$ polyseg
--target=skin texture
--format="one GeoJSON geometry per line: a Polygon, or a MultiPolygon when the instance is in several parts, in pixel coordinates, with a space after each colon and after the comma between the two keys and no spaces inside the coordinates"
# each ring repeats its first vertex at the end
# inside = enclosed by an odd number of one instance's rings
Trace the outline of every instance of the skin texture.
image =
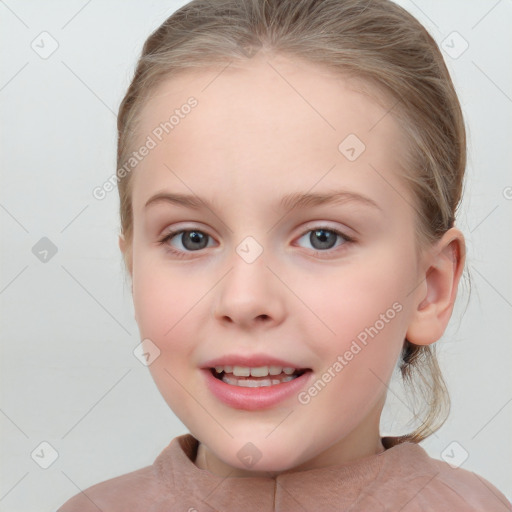
{"type": "Polygon", "coordinates": [[[173,411],[200,442],[196,465],[222,476],[265,475],[345,463],[382,451],[379,422],[388,383],[406,337],[413,343],[426,344],[439,340],[449,319],[464,261],[464,240],[460,232],[452,227],[437,244],[420,250],[417,245],[414,200],[399,174],[405,144],[400,128],[383,104],[358,91],[356,82],[308,64],[279,55],[258,55],[241,66],[187,71],[161,84],[144,108],[138,130],[140,142],[192,95],[199,103],[138,165],[133,176],[134,240],[119,239],[132,277],[135,314],[142,339],[151,339],[161,354],[149,367],[160,392],[173,411]],[[210,394],[200,369],[207,360],[229,354],[265,353],[312,369],[310,384],[320,377],[367,327],[373,326],[395,304],[401,309],[307,405],[299,402],[296,395],[266,410],[250,411],[232,408],[210,394]],[[375,202],[375,207],[358,200],[291,209],[278,207],[282,196],[296,192],[324,193],[341,190],[359,194],[375,202]],[[211,206],[197,211],[160,200],[144,207],[151,196],[166,192],[194,194],[210,202],[211,206]],[[162,244],[158,242],[171,230],[198,230],[207,235],[208,245],[197,250],[179,234],[162,244]],[[367,147],[355,161],[349,161],[337,147],[350,134],[355,134],[367,147]],[[236,251],[237,246],[250,235],[264,250],[254,262],[248,264],[236,251]],[[261,452],[261,459],[249,469],[236,454],[249,441],[261,452]],[[354,241],[331,234],[335,242],[323,250],[315,229],[336,229],[354,241]],[[169,250],[174,249],[185,256],[181,259],[169,250]]]}

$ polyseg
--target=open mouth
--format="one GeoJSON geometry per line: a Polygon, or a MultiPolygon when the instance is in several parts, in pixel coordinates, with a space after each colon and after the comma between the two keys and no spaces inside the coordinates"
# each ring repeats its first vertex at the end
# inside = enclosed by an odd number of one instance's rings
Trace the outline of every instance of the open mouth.
{"type": "Polygon", "coordinates": [[[238,366],[218,366],[214,368],[210,368],[210,371],[214,377],[229,385],[254,388],[275,386],[280,385],[293,380],[311,370],[309,369],[298,369],[286,367],[285,368],[276,366],[251,368],[238,366]]]}

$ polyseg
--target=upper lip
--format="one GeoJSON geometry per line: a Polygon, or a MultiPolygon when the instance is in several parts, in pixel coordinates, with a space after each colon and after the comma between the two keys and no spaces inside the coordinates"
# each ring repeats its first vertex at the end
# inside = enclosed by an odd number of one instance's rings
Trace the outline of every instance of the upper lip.
{"type": "Polygon", "coordinates": [[[289,361],[287,361],[269,355],[263,354],[242,355],[238,354],[228,354],[205,362],[202,366],[204,368],[213,368],[217,366],[241,366],[255,368],[265,366],[276,366],[293,368],[298,369],[307,369],[307,368],[289,361]]]}

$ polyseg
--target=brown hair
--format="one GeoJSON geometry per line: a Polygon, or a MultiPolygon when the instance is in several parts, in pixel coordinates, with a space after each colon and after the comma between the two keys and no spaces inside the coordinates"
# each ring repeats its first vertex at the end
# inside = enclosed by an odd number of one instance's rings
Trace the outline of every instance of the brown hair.
{"type": "MultiPolygon", "coordinates": [[[[463,116],[453,84],[439,48],[425,28],[407,11],[388,0],[193,0],[175,12],[146,40],[130,86],[120,106],[118,120],[117,176],[120,199],[121,231],[129,245],[132,237],[131,173],[119,172],[134,146],[139,115],[154,89],[165,80],[183,70],[245,61],[260,50],[270,51],[324,66],[341,74],[359,79],[388,100],[390,114],[400,120],[408,145],[405,179],[409,182],[414,197],[419,240],[423,243],[434,242],[453,225],[461,194],[466,161],[466,137],[463,116]]],[[[416,346],[405,339],[400,364],[404,381],[418,388],[423,399],[420,425],[410,434],[389,440],[390,445],[405,441],[419,442],[438,429],[445,422],[449,408],[449,398],[433,346],[416,346]]]]}

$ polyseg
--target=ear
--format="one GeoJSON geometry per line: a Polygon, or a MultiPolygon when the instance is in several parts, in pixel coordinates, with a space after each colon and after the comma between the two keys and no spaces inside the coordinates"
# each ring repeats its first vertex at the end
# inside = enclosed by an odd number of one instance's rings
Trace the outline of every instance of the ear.
{"type": "Polygon", "coordinates": [[[132,244],[128,244],[123,234],[121,234],[118,241],[119,247],[124,257],[125,263],[128,269],[129,273],[131,277],[133,276],[132,271],[132,244]]]}
{"type": "Polygon", "coordinates": [[[425,271],[422,283],[415,292],[416,298],[416,306],[406,336],[407,340],[416,345],[429,345],[439,340],[445,331],[453,310],[459,282],[464,266],[466,253],[464,236],[457,228],[451,228],[427,252],[424,262],[425,271]]]}

